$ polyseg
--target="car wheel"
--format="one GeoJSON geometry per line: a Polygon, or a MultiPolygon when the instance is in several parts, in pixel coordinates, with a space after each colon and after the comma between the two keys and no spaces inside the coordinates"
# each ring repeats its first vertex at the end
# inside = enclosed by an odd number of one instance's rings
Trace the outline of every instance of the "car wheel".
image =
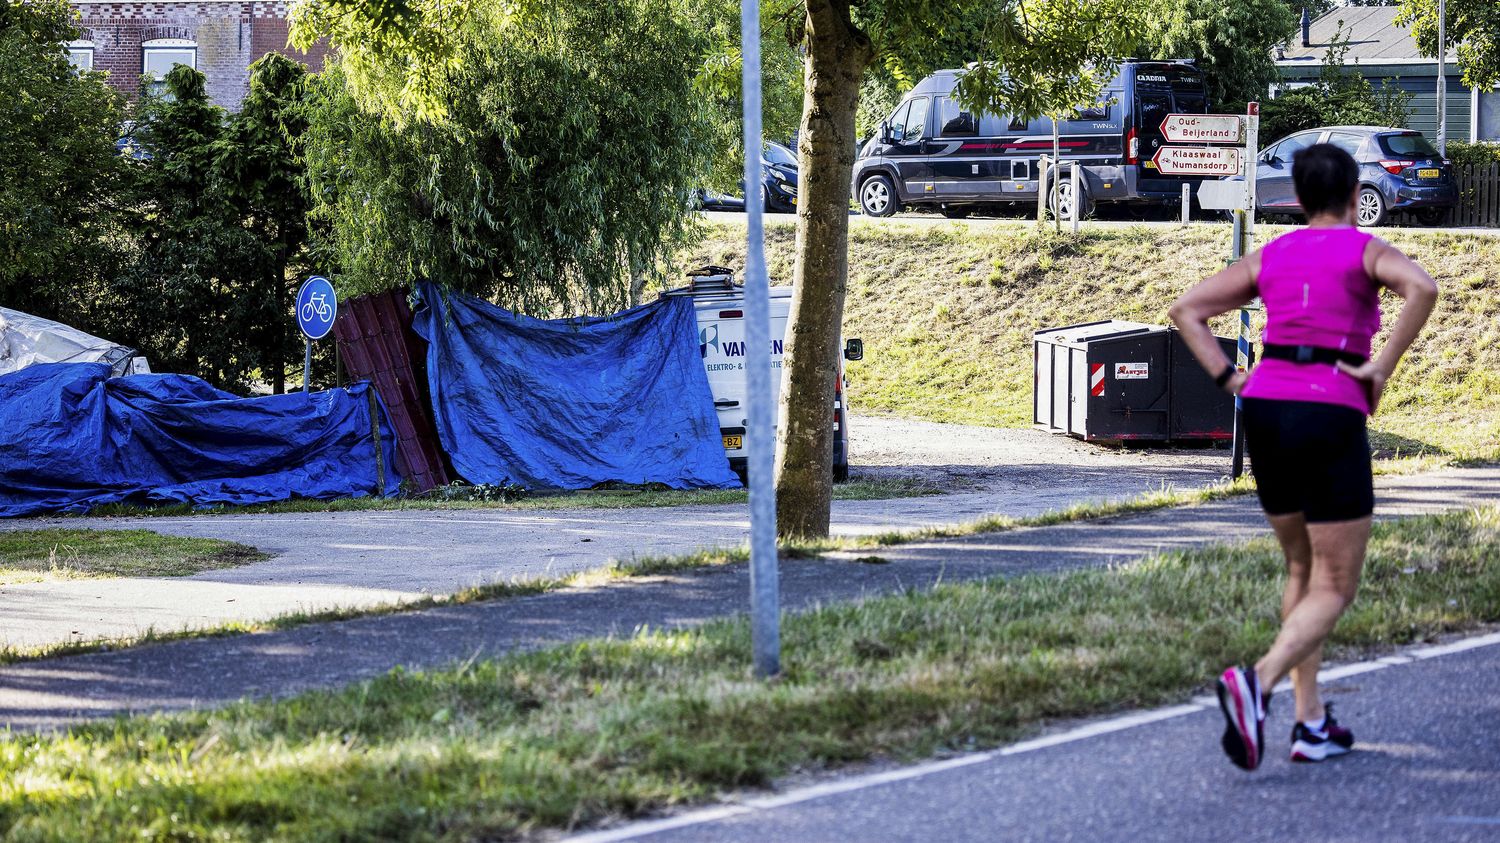
{"type": "Polygon", "coordinates": [[[949,219],[963,219],[968,217],[971,213],[971,209],[967,207],[942,206],[941,211],[942,215],[949,219]]]}
{"type": "Polygon", "coordinates": [[[875,174],[862,183],[859,194],[861,210],[864,214],[874,217],[885,217],[896,213],[898,204],[893,184],[887,175],[875,174]]]}
{"type": "Polygon", "coordinates": [[[833,479],[835,483],[844,483],[848,481],[850,469],[848,464],[837,464],[833,466],[833,479]]]}
{"type": "Polygon", "coordinates": [[[1443,222],[1446,215],[1446,209],[1440,208],[1422,208],[1415,211],[1414,215],[1418,221],[1423,225],[1431,227],[1440,225],[1443,222]]]}
{"type": "Polygon", "coordinates": [[[1379,191],[1372,187],[1362,187],[1359,194],[1357,209],[1357,223],[1363,227],[1374,227],[1383,224],[1387,218],[1387,211],[1385,202],[1379,191]]]}

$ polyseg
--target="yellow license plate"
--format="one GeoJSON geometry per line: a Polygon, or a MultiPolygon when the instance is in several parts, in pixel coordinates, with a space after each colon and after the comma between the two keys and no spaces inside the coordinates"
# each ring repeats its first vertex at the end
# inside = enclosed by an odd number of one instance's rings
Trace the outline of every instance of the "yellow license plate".
{"type": "Polygon", "coordinates": [[[1436,179],[1440,177],[1440,170],[1429,168],[1427,169],[1419,169],[1417,174],[1420,179],[1436,179]]]}
{"type": "Polygon", "coordinates": [[[725,450],[738,450],[743,448],[743,435],[723,435],[722,438],[725,450]]]}

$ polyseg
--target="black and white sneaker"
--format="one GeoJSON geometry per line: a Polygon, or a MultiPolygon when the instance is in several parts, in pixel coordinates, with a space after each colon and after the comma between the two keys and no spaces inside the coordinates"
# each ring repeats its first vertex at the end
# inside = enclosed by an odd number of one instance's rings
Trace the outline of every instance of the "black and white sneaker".
{"type": "Polygon", "coordinates": [[[1292,743],[1291,760],[1295,762],[1317,762],[1333,756],[1345,754],[1351,750],[1354,740],[1352,732],[1338,723],[1332,714],[1332,702],[1325,705],[1325,721],[1321,730],[1312,729],[1301,722],[1296,723],[1292,731],[1291,739],[1292,743]]]}
{"type": "Polygon", "coordinates": [[[1263,732],[1266,708],[1254,669],[1232,667],[1223,672],[1217,683],[1218,700],[1226,720],[1226,729],[1221,742],[1226,753],[1232,762],[1246,770],[1255,770],[1262,760],[1264,747],[1263,732]]]}

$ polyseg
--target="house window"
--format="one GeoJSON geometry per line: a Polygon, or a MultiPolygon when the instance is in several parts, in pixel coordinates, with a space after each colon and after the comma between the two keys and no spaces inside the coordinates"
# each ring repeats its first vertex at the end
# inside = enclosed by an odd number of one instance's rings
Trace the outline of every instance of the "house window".
{"type": "Polygon", "coordinates": [[[143,43],[143,75],[149,78],[148,84],[153,93],[160,94],[165,90],[165,76],[177,63],[196,68],[196,43],[186,39],[154,39],[143,43]]]}
{"type": "Polygon", "coordinates": [[[67,45],[69,61],[80,71],[93,70],[94,46],[92,41],[84,40],[74,40],[67,45]]]}

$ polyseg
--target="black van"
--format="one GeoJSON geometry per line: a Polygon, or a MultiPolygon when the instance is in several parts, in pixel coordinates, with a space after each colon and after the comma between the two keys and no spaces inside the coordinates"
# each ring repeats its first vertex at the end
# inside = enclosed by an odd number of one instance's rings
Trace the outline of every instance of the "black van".
{"type": "MultiPolygon", "coordinates": [[[[1039,156],[1052,154],[1052,126],[1050,118],[1026,121],[985,114],[976,117],[960,108],[952,93],[963,70],[942,70],[922,80],[904,99],[875,135],[862,145],[853,171],[852,194],[865,214],[885,217],[905,207],[930,207],[959,218],[980,207],[1021,202],[1036,203],[1039,156]]],[[[1084,214],[1097,202],[1165,203],[1180,201],[1182,183],[1196,186],[1201,178],[1160,175],[1151,159],[1163,142],[1160,125],[1169,113],[1207,113],[1208,101],[1202,72],[1188,62],[1126,61],[1104,90],[1099,104],[1079,110],[1058,124],[1061,159],[1081,166],[1084,214]]],[[[1054,209],[1061,203],[1065,215],[1072,199],[1066,179],[1051,199],[1054,209]]]]}

